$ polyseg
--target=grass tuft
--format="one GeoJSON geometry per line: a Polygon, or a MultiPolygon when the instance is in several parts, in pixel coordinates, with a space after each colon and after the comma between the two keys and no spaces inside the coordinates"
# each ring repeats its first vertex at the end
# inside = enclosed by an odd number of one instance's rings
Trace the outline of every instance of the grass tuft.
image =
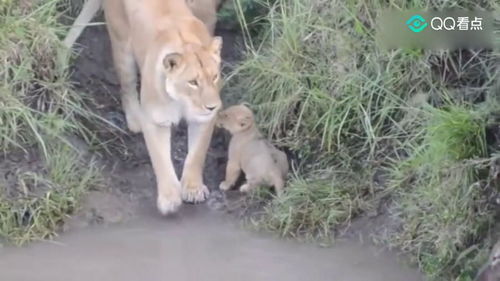
{"type": "Polygon", "coordinates": [[[485,129],[486,121],[483,114],[464,106],[452,105],[440,109],[430,108],[427,112],[427,122],[422,125],[425,132],[420,146],[416,146],[410,157],[400,163],[393,171],[393,194],[396,203],[393,207],[393,214],[401,224],[401,229],[392,235],[392,243],[413,254],[420,267],[434,280],[448,280],[457,276],[464,281],[475,273],[467,266],[479,256],[483,256],[488,249],[482,239],[492,225],[495,214],[495,208],[488,199],[488,195],[484,188],[485,183],[481,181],[487,168],[485,129]]]}
{"type": "Polygon", "coordinates": [[[272,231],[277,233],[283,237],[291,237],[308,240],[319,240],[327,244],[332,242],[334,237],[331,230],[337,226],[344,225],[360,212],[365,201],[360,197],[366,193],[366,190],[362,190],[360,182],[351,182],[345,175],[337,174],[334,178],[328,173],[328,178],[322,179],[316,178],[312,180],[306,180],[302,178],[295,178],[290,181],[283,196],[275,198],[265,206],[261,214],[253,218],[253,223],[259,228],[272,231]]]}
{"type": "MultiPolygon", "coordinates": [[[[70,214],[76,210],[80,198],[88,188],[99,184],[99,176],[94,163],[86,163],[84,168],[77,152],[66,146],[50,149],[51,157],[45,161],[43,170],[31,171],[20,171],[14,175],[17,180],[15,187],[23,191],[10,196],[0,196],[0,236],[17,245],[22,245],[30,241],[51,238],[56,234],[70,214]]],[[[3,189],[3,194],[9,193],[7,189],[3,189]]]]}
{"type": "Polygon", "coordinates": [[[52,236],[67,216],[73,212],[80,196],[86,189],[96,183],[97,172],[92,165],[82,166],[77,156],[77,152],[68,148],[67,136],[77,135],[87,141],[94,140],[93,136],[83,124],[83,120],[91,120],[95,116],[85,108],[82,94],[74,91],[69,80],[68,66],[65,58],[71,53],[63,46],[62,41],[68,28],[61,23],[62,9],[67,2],[63,0],[33,1],[21,1],[9,0],[0,2],[0,85],[0,151],[2,155],[0,164],[4,164],[11,154],[22,151],[26,156],[34,151],[41,163],[41,167],[30,167],[22,169],[15,167],[6,172],[15,174],[15,183],[0,181],[0,236],[16,244],[22,244],[35,239],[43,239],[52,236]]]}

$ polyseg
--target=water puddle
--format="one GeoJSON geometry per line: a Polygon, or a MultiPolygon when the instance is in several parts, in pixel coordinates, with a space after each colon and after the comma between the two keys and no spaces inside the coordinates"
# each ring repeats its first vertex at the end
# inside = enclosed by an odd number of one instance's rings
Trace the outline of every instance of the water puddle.
{"type": "Polygon", "coordinates": [[[155,280],[209,281],[234,280],[304,281],[321,280],[346,281],[411,281],[422,280],[417,271],[404,266],[395,255],[353,242],[338,242],[334,248],[320,248],[316,246],[278,240],[246,231],[235,224],[234,220],[209,210],[202,206],[184,206],[183,211],[171,218],[161,218],[152,211],[136,220],[117,226],[93,227],[67,232],[54,241],[35,243],[23,248],[0,248],[0,280],[11,281],[63,281],[118,280],[122,281],[155,280]]]}

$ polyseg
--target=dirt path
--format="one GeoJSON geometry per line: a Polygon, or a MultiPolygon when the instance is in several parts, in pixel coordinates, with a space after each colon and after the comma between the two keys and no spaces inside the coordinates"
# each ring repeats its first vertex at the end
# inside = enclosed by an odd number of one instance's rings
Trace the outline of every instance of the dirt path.
{"type": "Polygon", "coordinates": [[[129,281],[146,280],[150,281],[161,280],[209,281],[230,280],[309,281],[324,280],[347,281],[414,281],[421,280],[418,274],[413,270],[403,268],[394,256],[366,246],[348,242],[340,242],[333,248],[319,248],[314,246],[276,240],[244,231],[234,224],[234,219],[209,210],[203,206],[185,205],[177,216],[168,219],[160,218],[153,208],[146,208],[139,218],[119,226],[90,228],[65,234],[55,242],[38,243],[22,249],[5,249],[0,251],[0,279],[11,281],[67,281],[112,280],[129,281]]]}

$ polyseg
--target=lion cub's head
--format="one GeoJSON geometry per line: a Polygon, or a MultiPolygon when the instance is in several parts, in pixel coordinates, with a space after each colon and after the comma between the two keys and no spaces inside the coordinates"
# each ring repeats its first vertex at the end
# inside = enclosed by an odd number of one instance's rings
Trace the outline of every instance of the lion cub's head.
{"type": "Polygon", "coordinates": [[[184,110],[183,114],[188,120],[205,121],[212,119],[221,106],[220,91],[220,64],[221,60],[220,55],[223,40],[219,37],[214,37],[208,46],[201,46],[192,44],[184,46],[183,51],[167,54],[163,60],[163,64],[165,75],[165,88],[169,96],[183,105],[184,110]]]}
{"type": "Polygon", "coordinates": [[[254,127],[254,117],[252,112],[246,105],[241,104],[239,105],[231,106],[224,110],[219,113],[217,119],[217,126],[221,127],[227,130],[232,134],[236,134],[250,129],[254,127]]]}

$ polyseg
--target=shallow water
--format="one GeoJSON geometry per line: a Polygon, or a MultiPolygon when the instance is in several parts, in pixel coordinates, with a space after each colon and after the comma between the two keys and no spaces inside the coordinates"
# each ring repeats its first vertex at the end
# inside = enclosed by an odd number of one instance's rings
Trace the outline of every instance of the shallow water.
{"type": "Polygon", "coordinates": [[[208,280],[270,280],[305,281],[322,280],[345,281],[411,281],[422,280],[416,270],[406,268],[395,255],[353,242],[341,241],[332,248],[321,248],[311,245],[278,240],[246,231],[235,224],[234,220],[200,206],[185,206],[180,213],[170,218],[161,218],[150,211],[136,220],[117,226],[93,227],[67,232],[54,241],[35,243],[23,248],[0,248],[0,281],[63,281],[118,280],[123,281],[154,280],[208,280]]]}

